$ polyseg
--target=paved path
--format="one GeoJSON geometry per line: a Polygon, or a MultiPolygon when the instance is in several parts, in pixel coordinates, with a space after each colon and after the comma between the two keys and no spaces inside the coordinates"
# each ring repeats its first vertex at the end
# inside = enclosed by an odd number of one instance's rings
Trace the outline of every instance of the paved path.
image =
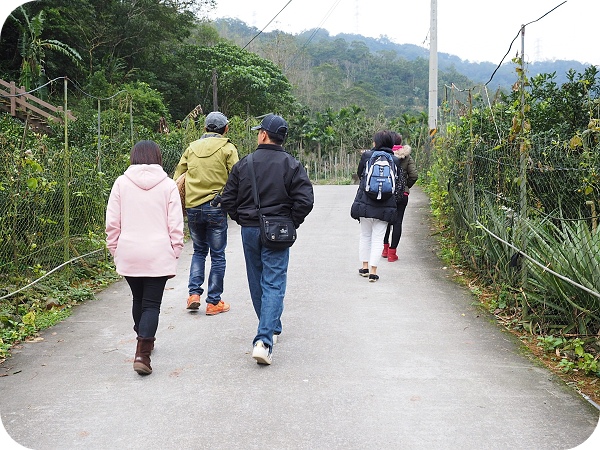
{"type": "Polygon", "coordinates": [[[465,289],[453,283],[435,255],[427,221],[427,197],[417,189],[411,194],[397,263],[381,262],[377,284],[357,275],[358,223],[348,216],[356,186],[315,186],[316,207],[299,231],[299,241],[292,249],[282,335],[270,367],[257,366],[249,354],[257,324],[246,283],[239,229],[233,222],[229,229],[228,263],[224,299],[231,303],[231,312],[213,317],[185,310],[187,276],[191,247],[188,242],[180,263],[178,276],[167,284],[150,377],[141,377],[131,369],[135,343],[130,314],[130,292],[124,280],[116,283],[97,295],[97,299],[76,307],[71,318],[40,334],[44,341],[21,345],[0,368],[0,404],[3,425],[15,441],[31,449],[376,449],[569,449],[583,443],[598,425],[599,411],[546,370],[525,356],[513,336],[502,331],[489,316],[473,305],[475,300],[465,289]]]}

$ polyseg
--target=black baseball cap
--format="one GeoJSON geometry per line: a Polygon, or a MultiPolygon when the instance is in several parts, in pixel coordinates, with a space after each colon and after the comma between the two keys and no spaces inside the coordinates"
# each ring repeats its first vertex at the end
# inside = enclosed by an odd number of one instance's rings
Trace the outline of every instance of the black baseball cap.
{"type": "Polygon", "coordinates": [[[260,125],[250,128],[253,130],[257,130],[262,129],[267,131],[278,135],[284,138],[287,136],[288,128],[288,124],[281,116],[273,114],[269,114],[263,118],[260,125]]]}

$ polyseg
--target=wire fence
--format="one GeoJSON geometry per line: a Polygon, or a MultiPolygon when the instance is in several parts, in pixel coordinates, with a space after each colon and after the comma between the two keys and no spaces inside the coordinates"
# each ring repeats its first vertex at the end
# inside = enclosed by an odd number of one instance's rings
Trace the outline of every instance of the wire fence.
{"type": "Polygon", "coordinates": [[[316,184],[324,183],[331,184],[350,184],[357,183],[356,172],[360,156],[360,150],[356,150],[349,153],[344,153],[335,155],[329,154],[321,156],[320,161],[316,155],[297,155],[297,157],[304,166],[311,181],[316,184]]]}
{"type": "MultiPolygon", "coordinates": [[[[97,156],[95,152],[81,151],[75,147],[67,150],[57,137],[32,132],[4,114],[0,119],[3,132],[0,136],[2,151],[0,158],[0,209],[0,298],[7,298],[35,279],[40,279],[67,261],[79,262],[73,275],[91,279],[93,262],[105,257],[103,240],[105,204],[110,186],[105,174],[96,170],[97,156]]],[[[111,165],[117,165],[123,158],[115,158],[111,165]]]]}
{"type": "Polygon", "coordinates": [[[468,141],[446,142],[438,155],[448,172],[441,177],[447,185],[451,224],[462,254],[476,271],[482,274],[492,283],[518,293],[522,318],[542,330],[581,335],[594,335],[600,331],[600,232],[598,228],[600,209],[600,143],[591,141],[592,146],[543,134],[533,135],[526,140],[499,139],[495,141],[486,140],[473,133],[468,141]]]}
{"type": "MultiPolygon", "coordinates": [[[[42,297],[45,287],[35,284],[64,267],[60,274],[68,280],[91,279],[98,274],[97,263],[108,259],[104,243],[104,219],[106,202],[114,179],[127,167],[129,150],[134,137],[134,128],[132,118],[132,99],[124,90],[109,99],[91,97],[98,102],[98,110],[82,108],[85,112],[74,122],[69,110],[67,118],[58,124],[45,126],[42,133],[36,126],[35,115],[27,114],[23,122],[5,114],[0,115],[0,217],[0,300],[17,304],[28,296],[24,289],[34,286],[42,297]],[[103,112],[100,107],[101,102],[108,106],[103,112]]],[[[33,91],[17,93],[33,99],[33,91]]],[[[0,305],[0,312],[10,310],[10,306],[0,305]]],[[[66,100],[68,79],[61,78],[64,82],[66,100]]]]}

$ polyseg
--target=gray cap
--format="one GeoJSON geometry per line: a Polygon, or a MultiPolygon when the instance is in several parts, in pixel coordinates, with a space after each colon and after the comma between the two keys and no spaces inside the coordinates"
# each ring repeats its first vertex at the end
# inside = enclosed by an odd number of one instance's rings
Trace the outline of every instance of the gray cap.
{"type": "Polygon", "coordinates": [[[210,131],[218,130],[224,127],[228,124],[228,120],[226,116],[220,112],[214,111],[208,114],[205,119],[205,128],[210,131]]]}
{"type": "Polygon", "coordinates": [[[288,125],[286,121],[280,116],[272,114],[268,114],[268,115],[264,117],[260,125],[251,128],[254,130],[263,129],[272,133],[279,135],[284,139],[287,135],[288,129],[288,125]]]}

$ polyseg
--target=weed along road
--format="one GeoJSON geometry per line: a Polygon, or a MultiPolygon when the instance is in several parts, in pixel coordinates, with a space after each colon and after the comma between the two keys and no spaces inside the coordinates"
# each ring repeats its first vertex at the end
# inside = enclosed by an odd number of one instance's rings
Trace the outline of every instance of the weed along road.
{"type": "Polygon", "coordinates": [[[132,328],[130,288],[121,280],[98,294],[96,299],[76,307],[71,317],[40,334],[42,341],[20,344],[0,367],[0,413],[5,430],[18,444],[31,449],[340,449],[567,449],[583,444],[598,425],[598,409],[521,351],[518,341],[497,326],[492,318],[475,305],[475,298],[464,288],[454,283],[436,255],[428,221],[428,199],[419,188],[412,189],[396,263],[381,261],[378,272],[380,280],[372,284],[358,274],[358,223],[348,215],[357,186],[315,186],[315,208],[298,231],[298,242],[292,247],[282,333],[274,349],[272,366],[260,366],[250,357],[257,321],[248,292],[239,226],[230,222],[224,300],[232,304],[230,312],[206,317],[203,302],[198,313],[186,310],[187,278],[192,248],[187,242],[176,277],[167,283],[152,362],[153,374],[142,377],[131,369],[136,343],[132,328]]]}

